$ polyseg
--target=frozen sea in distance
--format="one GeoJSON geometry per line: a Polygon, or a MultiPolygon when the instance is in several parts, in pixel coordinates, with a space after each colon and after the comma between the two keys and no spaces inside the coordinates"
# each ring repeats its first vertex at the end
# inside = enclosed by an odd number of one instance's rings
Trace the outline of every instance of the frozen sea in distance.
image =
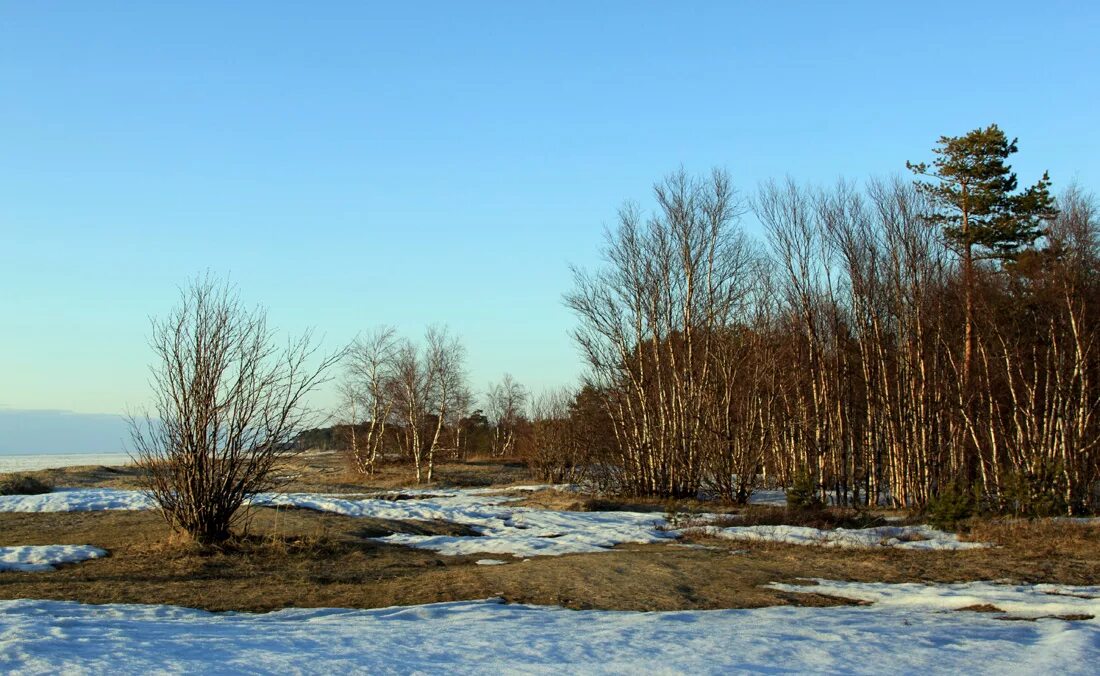
{"type": "Polygon", "coordinates": [[[101,453],[84,453],[56,454],[50,453],[18,454],[0,453],[0,473],[30,471],[75,466],[95,465],[118,466],[131,464],[130,456],[124,452],[105,452],[101,453]]]}

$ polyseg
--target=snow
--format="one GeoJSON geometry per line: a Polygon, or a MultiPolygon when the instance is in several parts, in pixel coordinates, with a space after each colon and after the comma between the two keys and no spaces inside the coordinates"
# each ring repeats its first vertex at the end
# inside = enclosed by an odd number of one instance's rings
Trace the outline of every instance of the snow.
{"type": "Polygon", "coordinates": [[[105,556],[107,552],[96,547],[85,545],[48,545],[44,546],[22,546],[0,547],[0,571],[37,572],[54,570],[55,564],[74,563],[105,556]]]}
{"type": "Polygon", "coordinates": [[[713,537],[735,540],[776,542],[800,545],[812,545],[848,548],[888,547],[910,550],[960,550],[990,547],[989,543],[961,542],[956,534],[937,530],[927,525],[915,526],[888,526],[860,529],[843,529],[823,530],[810,527],[781,525],[771,526],[762,526],[706,527],[693,530],[713,537]]]}
{"type": "MultiPolygon", "coordinates": [[[[458,489],[452,490],[404,490],[390,495],[413,496],[415,499],[386,499],[378,497],[351,500],[348,496],[307,493],[260,494],[251,503],[258,506],[303,508],[355,517],[370,517],[389,520],[441,521],[467,526],[478,532],[480,536],[432,536],[397,534],[377,539],[383,542],[433,550],[445,555],[484,553],[526,556],[601,552],[622,543],[658,543],[677,538],[679,533],[662,529],[667,526],[664,517],[651,513],[615,512],[567,512],[507,506],[520,498],[500,493],[499,489],[458,489]]],[[[153,509],[155,505],[147,495],[139,491],[112,489],[74,489],[33,496],[0,496],[0,512],[44,512],[153,509]]],[[[526,487],[522,490],[538,490],[544,487],[526,487]]]]}
{"type": "Polygon", "coordinates": [[[496,565],[500,565],[508,563],[507,561],[496,559],[480,559],[475,562],[476,565],[489,565],[487,566],[496,565]]]}
{"type": "Polygon", "coordinates": [[[0,671],[28,674],[77,673],[461,673],[722,673],[739,672],[846,673],[1093,673],[1100,654],[1100,623],[1053,620],[1006,622],[981,613],[943,613],[889,605],[823,608],[776,607],[759,609],[662,612],[580,611],[482,601],[364,610],[328,609],[289,609],[262,615],[233,613],[219,614],[168,606],[136,605],[84,605],[72,602],[17,600],[0,602],[0,671]]]}
{"type": "Polygon", "coordinates": [[[57,489],[52,492],[36,495],[18,495],[0,496],[0,512],[78,512],[116,510],[139,510],[154,509],[156,505],[148,495],[141,491],[114,489],[94,488],[92,489],[57,489]]]}
{"type": "Polygon", "coordinates": [[[1100,586],[1073,586],[1046,584],[1030,585],[1001,584],[990,582],[975,582],[948,584],[903,583],[899,584],[844,582],[817,579],[809,586],[774,583],[769,587],[789,592],[814,593],[868,602],[880,608],[923,611],[953,611],[975,606],[993,606],[999,610],[1001,616],[1022,619],[1061,616],[1087,616],[1100,617],[1100,586]]]}
{"type": "MultiPolygon", "coordinates": [[[[513,493],[549,489],[570,490],[562,486],[528,486],[509,489],[410,489],[363,496],[309,493],[261,494],[252,499],[253,506],[301,508],[350,516],[394,520],[447,522],[470,527],[478,536],[392,534],[379,541],[432,550],[444,555],[465,555],[483,553],[524,557],[602,552],[622,543],[649,544],[667,542],[680,536],[680,531],[670,530],[662,514],[630,512],[571,512],[509,506],[520,498],[513,493]]],[[[822,530],[798,526],[738,526],[725,528],[707,527],[692,530],[725,539],[781,542],[793,544],[859,548],[886,546],[910,550],[957,550],[979,548],[989,544],[959,541],[958,536],[925,526],[886,526],[875,528],[822,530]]],[[[156,504],[144,492],[118,489],[64,489],[41,495],[21,496],[0,496],[0,512],[47,512],[154,509],[156,504]]],[[[702,515],[704,522],[714,515],[702,515]]]]}
{"type": "Polygon", "coordinates": [[[477,553],[510,554],[515,556],[556,555],[601,552],[622,543],[661,543],[680,536],[678,532],[659,530],[665,523],[664,519],[651,513],[613,512],[567,512],[521,508],[503,509],[488,514],[484,508],[477,511],[453,513],[449,521],[470,526],[482,534],[478,537],[448,536],[443,535],[431,536],[396,534],[385,537],[380,541],[433,550],[445,555],[463,555],[477,553]]]}

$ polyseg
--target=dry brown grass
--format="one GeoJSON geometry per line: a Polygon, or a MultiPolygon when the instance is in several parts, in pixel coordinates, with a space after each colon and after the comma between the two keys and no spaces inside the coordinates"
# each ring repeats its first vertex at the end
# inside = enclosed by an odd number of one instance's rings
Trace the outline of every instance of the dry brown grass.
{"type": "Polygon", "coordinates": [[[0,474],[0,480],[19,475],[30,477],[52,486],[80,488],[100,487],[105,488],[132,489],[140,488],[140,472],[134,466],[109,467],[97,465],[90,465],[30,471],[7,474],[0,474]]]}
{"type": "Polygon", "coordinates": [[[500,596],[514,602],[563,605],[576,608],[625,608],[645,610],[773,605],[777,603],[837,603],[812,597],[792,598],[757,587],[780,574],[770,563],[746,566],[742,555],[659,546],[630,547],[602,554],[539,558],[503,566],[478,566],[473,563],[482,556],[444,557],[427,551],[387,545],[366,539],[397,528],[415,532],[450,532],[454,528],[443,524],[395,524],[294,510],[283,512],[261,508],[251,523],[250,534],[215,550],[176,540],[153,513],[123,512],[0,515],[0,544],[92,543],[110,550],[110,557],[67,566],[50,573],[5,573],[0,576],[0,597],[69,599],[97,603],[167,603],[216,610],[263,611],[292,606],[374,607],[500,596]]]}
{"type": "Polygon", "coordinates": [[[0,496],[7,495],[24,495],[51,493],[53,486],[37,478],[23,474],[12,474],[0,479],[0,496]]]}
{"type": "Polygon", "coordinates": [[[62,567],[54,573],[0,573],[0,597],[69,599],[87,602],[166,603],[216,610],[263,611],[286,607],[374,607],[500,596],[511,602],[564,605],[568,607],[650,610],[768,606],[777,604],[832,605],[842,601],[814,595],[793,594],[764,588],[767,583],[813,578],[888,582],[986,580],[1096,584],[1100,581],[1100,533],[1096,527],[1043,524],[975,524],[973,537],[1003,543],[1003,548],[957,552],[910,552],[894,550],[851,550],[699,539],[715,549],[694,549],[668,545],[627,545],[606,553],[537,558],[502,566],[475,566],[477,558],[510,558],[493,554],[449,557],[422,550],[392,546],[368,539],[393,532],[469,534],[463,528],[448,524],[359,519],[299,510],[256,509],[247,534],[219,549],[200,549],[174,538],[154,512],[0,514],[0,544],[91,544],[109,549],[110,557],[62,567]]]}
{"type": "MultiPolygon", "coordinates": [[[[282,459],[273,473],[279,480],[281,490],[292,492],[340,492],[353,493],[368,490],[417,487],[414,469],[406,464],[382,464],[373,476],[361,476],[349,470],[343,454],[333,451],[309,451],[282,459]]],[[[481,460],[439,462],[435,469],[436,479],[430,484],[419,484],[420,488],[443,487],[482,487],[534,482],[526,466],[518,461],[487,459],[481,460]]],[[[142,488],[142,471],[133,465],[116,467],[84,466],[22,472],[18,474],[32,477],[54,486],[86,488],[91,487],[133,489],[142,488]]],[[[14,475],[0,474],[0,480],[14,475]]]]}
{"type": "MultiPolygon", "coordinates": [[[[429,551],[387,545],[371,539],[391,532],[469,534],[468,529],[451,524],[352,518],[297,509],[255,509],[246,532],[224,547],[200,549],[176,538],[153,512],[0,514],[0,546],[23,544],[90,544],[108,549],[111,556],[42,573],[0,573],[0,598],[70,599],[87,602],[166,603],[215,610],[265,611],[286,607],[370,607],[498,597],[514,602],[563,605],[567,607],[648,610],[748,607],[782,604],[833,605],[845,601],[812,594],[792,594],[762,587],[771,582],[793,582],[807,578],[894,582],[988,580],[1100,584],[1100,527],[1059,522],[977,521],[970,523],[970,539],[998,543],[999,548],[956,552],[914,552],[889,549],[855,550],[689,538],[714,548],[696,549],[670,545],[626,545],[606,553],[536,558],[501,566],[475,566],[479,558],[509,559],[495,554],[447,557],[429,551]]],[[[335,454],[298,457],[287,470],[300,473],[291,490],[344,490],[358,492],[409,485],[406,470],[385,467],[374,482],[346,482],[335,454]]],[[[528,479],[522,467],[489,461],[442,465],[438,485],[493,485],[528,479]]],[[[526,499],[530,505],[562,509],[625,509],[664,512],[671,506],[663,501],[606,500],[555,491],[537,491],[526,499]]],[[[792,523],[792,519],[819,519],[822,526],[851,524],[847,512],[831,510],[808,518],[776,508],[745,508],[738,523],[792,523]]],[[[60,485],[105,485],[124,487],[136,478],[133,470],[54,471],[60,485]]],[[[677,512],[715,511],[713,504],[689,502],[672,505],[677,512]]]]}
{"type": "Polygon", "coordinates": [[[293,492],[354,492],[376,489],[451,487],[483,487],[531,482],[531,474],[523,463],[495,460],[441,461],[434,469],[435,478],[432,483],[416,484],[414,468],[406,463],[381,464],[373,475],[362,476],[350,469],[342,452],[310,452],[286,459],[275,474],[284,479],[281,489],[293,492]]]}
{"type": "Polygon", "coordinates": [[[739,513],[739,518],[735,525],[753,526],[758,525],[786,525],[810,527],[820,529],[851,528],[866,528],[891,525],[903,525],[923,523],[920,519],[904,516],[898,520],[898,515],[892,515],[894,520],[888,520],[886,512],[833,507],[814,510],[803,510],[769,506],[749,506],[739,513]]]}
{"type": "Polygon", "coordinates": [[[532,492],[524,496],[524,500],[513,503],[520,506],[573,511],[619,511],[665,513],[671,512],[688,515],[694,514],[739,513],[743,508],[718,502],[689,499],[672,500],[656,498],[596,496],[560,491],[551,489],[532,492]]]}

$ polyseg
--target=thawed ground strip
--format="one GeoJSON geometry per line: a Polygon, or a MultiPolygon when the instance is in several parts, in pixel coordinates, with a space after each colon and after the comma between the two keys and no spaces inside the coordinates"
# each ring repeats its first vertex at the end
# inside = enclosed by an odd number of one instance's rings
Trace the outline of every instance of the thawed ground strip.
{"type": "Polygon", "coordinates": [[[81,562],[87,560],[107,556],[106,550],[86,545],[47,545],[45,546],[20,546],[0,547],[0,571],[36,572],[41,571],[52,571],[57,564],[81,562]]]}
{"type": "MultiPolygon", "coordinates": [[[[0,601],[0,670],[24,673],[342,673],[367,671],[374,673],[711,673],[787,671],[797,673],[1093,673],[1100,654],[1100,622],[1046,619],[1035,622],[1006,622],[982,613],[931,611],[938,605],[905,605],[899,600],[914,594],[926,600],[936,593],[895,584],[894,602],[861,607],[804,608],[780,607],[758,609],[669,612],[572,611],[559,608],[467,602],[368,610],[292,609],[266,614],[215,614],[170,606],[90,605],[51,601],[0,601]]],[[[1010,592],[1032,599],[1043,592],[1018,588],[1010,592]]],[[[891,593],[879,590],[878,599],[891,598],[891,593]]]]}

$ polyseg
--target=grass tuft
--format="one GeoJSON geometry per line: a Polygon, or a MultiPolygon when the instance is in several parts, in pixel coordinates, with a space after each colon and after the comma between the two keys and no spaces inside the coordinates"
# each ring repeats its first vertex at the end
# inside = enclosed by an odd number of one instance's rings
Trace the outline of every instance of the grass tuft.
{"type": "Polygon", "coordinates": [[[31,476],[23,475],[13,475],[0,481],[0,495],[33,495],[49,493],[53,490],[52,486],[45,482],[31,476]]]}

